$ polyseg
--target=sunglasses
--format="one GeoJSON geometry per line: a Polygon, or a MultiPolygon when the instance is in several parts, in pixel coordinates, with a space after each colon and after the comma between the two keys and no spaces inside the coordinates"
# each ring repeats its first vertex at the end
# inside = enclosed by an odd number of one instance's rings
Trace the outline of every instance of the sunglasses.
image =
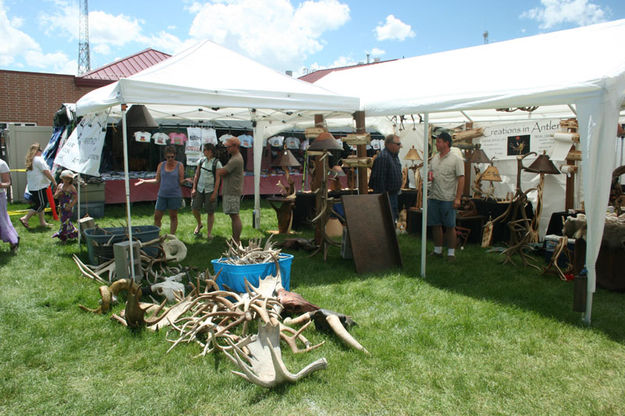
{"type": "Polygon", "coordinates": [[[401,146],[401,142],[391,142],[396,145],[401,146]]]}
{"type": "Polygon", "coordinates": [[[176,157],[173,155],[168,155],[167,154],[166,159],[173,159],[176,157]]]}

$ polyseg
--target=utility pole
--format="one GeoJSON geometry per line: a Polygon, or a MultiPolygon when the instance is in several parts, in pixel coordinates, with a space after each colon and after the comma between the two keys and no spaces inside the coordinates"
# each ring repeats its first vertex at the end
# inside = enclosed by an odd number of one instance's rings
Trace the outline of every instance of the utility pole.
{"type": "Polygon", "coordinates": [[[79,0],[79,39],[78,62],[78,76],[90,71],[90,53],[89,42],[88,7],[88,0],[79,0]]]}

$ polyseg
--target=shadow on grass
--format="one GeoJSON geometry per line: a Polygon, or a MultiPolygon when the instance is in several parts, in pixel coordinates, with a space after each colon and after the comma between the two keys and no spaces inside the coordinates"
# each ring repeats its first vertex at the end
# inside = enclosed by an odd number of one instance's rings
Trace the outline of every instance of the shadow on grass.
{"type": "MultiPolygon", "coordinates": [[[[486,299],[505,305],[509,305],[536,312],[543,316],[584,328],[580,312],[573,312],[573,281],[563,281],[553,274],[544,274],[529,266],[502,264],[503,257],[495,253],[487,253],[478,246],[470,246],[462,252],[458,253],[456,262],[451,264],[442,259],[428,258],[426,282],[433,286],[458,293],[478,299],[486,299]]],[[[602,332],[618,343],[625,344],[625,311],[623,294],[598,289],[594,297],[591,330],[602,332]]],[[[544,259],[536,257],[534,263],[540,267],[545,265],[544,259]]]]}

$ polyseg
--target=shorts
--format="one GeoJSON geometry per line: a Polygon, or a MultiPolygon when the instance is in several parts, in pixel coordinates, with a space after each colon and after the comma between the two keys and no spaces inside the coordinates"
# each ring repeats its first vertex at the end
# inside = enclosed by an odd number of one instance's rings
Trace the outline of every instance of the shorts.
{"type": "Polygon", "coordinates": [[[427,226],[437,226],[441,225],[447,228],[452,228],[456,226],[456,211],[453,206],[453,201],[444,201],[428,199],[427,222],[427,226]]]}
{"type": "Polygon", "coordinates": [[[39,190],[34,191],[30,191],[31,197],[31,208],[37,212],[43,212],[48,205],[47,194],[47,187],[39,190]]]}
{"type": "Polygon", "coordinates": [[[240,209],[240,200],[241,200],[240,196],[232,195],[223,195],[223,212],[226,214],[238,214],[240,209]]]}
{"type": "Polygon", "coordinates": [[[162,197],[158,196],[157,199],[155,209],[159,211],[172,210],[177,210],[181,208],[182,204],[182,197],[162,197]]]}
{"type": "Polygon", "coordinates": [[[194,198],[193,196],[191,207],[194,210],[200,211],[203,207],[205,212],[209,214],[213,214],[216,210],[218,204],[218,200],[212,201],[210,199],[212,192],[197,192],[194,198]]]}

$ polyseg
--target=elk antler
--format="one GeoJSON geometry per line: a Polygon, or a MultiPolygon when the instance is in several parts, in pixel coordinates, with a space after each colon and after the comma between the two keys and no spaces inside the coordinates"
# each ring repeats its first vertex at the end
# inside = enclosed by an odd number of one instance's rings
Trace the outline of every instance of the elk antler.
{"type": "Polygon", "coordinates": [[[243,372],[231,371],[235,374],[240,376],[250,382],[266,388],[270,388],[286,382],[294,383],[303,377],[315,371],[327,368],[327,362],[325,358],[319,359],[310,364],[296,374],[289,372],[281,357],[280,342],[280,326],[260,323],[257,335],[246,337],[235,345],[228,337],[226,341],[232,346],[233,355],[224,350],[227,357],[240,368],[243,372]],[[249,355],[243,351],[243,347],[247,348],[249,355]],[[242,357],[246,359],[247,363],[243,361],[242,357]]]}

